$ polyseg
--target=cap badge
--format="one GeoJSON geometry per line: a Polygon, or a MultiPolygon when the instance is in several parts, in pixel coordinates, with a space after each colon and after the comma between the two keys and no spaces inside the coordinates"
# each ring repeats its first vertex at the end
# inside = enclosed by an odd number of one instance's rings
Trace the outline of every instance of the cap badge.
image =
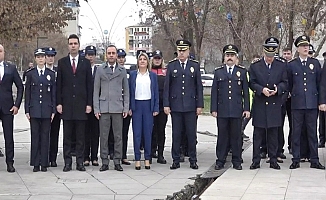
{"type": "Polygon", "coordinates": [[[183,44],[183,41],[181,39],[180,44],[183,44]]]}
{"type": "Polygon", "coordinates": [[[177,73],[177,72],[176,68],[174,71],[173,69],[173,73],[177,73]]]}
{"type": "Polygon", "coordinates": [[[274,40],[274,38],[270,38],[270,41],[273,42],[274,40]]]}
{"type": "Polygon", "coordinates": [[[302,36],[302,39],[305,40],[306,38],[306,36],[302,36]]]}
{"type": "Polygon", "coordinates": [[[91,46],[90,49],[93,49],[93,46],[91,46]]]}
{"type": "Polygon", "coordinates": [[[52,51],[52,48],[50,46],[49,50],[52,51]]]}
{"type": "Polygon", "coordinates": [[[230,45],[229,44],[228,49],[232,49],[232,46],[230,45]]]}

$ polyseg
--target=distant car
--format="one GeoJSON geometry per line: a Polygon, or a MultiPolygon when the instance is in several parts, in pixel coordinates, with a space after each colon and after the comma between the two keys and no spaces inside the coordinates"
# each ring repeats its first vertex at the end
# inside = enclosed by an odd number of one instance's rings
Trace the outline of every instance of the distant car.
{"type": "Polygon", "coordinates": [[[203,86],[206,87],[211,87],[213,83],[214,75],[215,74],[202,74],[201,77],[203,86]]]}

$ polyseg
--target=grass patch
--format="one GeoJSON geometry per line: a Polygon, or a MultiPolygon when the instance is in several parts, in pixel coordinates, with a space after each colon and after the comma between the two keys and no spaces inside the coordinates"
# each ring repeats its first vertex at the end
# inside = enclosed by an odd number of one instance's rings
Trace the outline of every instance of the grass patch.
{"type": "Polygon", "coordinates": [[[210,113],[210,109],[211,97],[210,95],[205,95],[204,98],[204,107],[203,111],[204,113],[208,113],[209,114],[210,113]]]}

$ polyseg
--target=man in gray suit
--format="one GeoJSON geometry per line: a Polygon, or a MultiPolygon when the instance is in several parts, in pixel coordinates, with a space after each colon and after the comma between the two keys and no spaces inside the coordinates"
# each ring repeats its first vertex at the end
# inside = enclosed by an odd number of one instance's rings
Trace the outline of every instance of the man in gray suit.
{"type": "Polygon", "coordinates": [[[106,50],[107,62],[97,69],[94,82],[94,93],[93,97],[94,105],[94,113],[99,120],[100,128],[100,156],[102,160],[102,165],[99,171],[105,171],[109,169],[108,148],[108,143],[110,128],[112,124],[114,139],[114,169],[118,171],[124,171],[120,164],[122,153],[122,134],[123,118],[126,118],[129,110],[129,89],[126,69],[117,63],[116,64],[117,56],[117,48],[113,45],[109,45],[106,50]]]}

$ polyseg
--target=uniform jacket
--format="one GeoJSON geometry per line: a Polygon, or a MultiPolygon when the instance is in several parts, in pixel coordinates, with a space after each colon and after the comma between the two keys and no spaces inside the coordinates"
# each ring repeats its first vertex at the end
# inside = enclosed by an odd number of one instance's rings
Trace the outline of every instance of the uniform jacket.
{"type": "Polygon", "coordinates": [[[164,86],[163,105],[165,107],[170,107],[172,112],[189,112],[196,111],[196,108],[204,108],[203,95],[203,88],[202,84],[200,71],[200,67],[198,62],[190,59],[188,59],[185,69],[183,69],[178,58],[169,62],[167,66],[167,70],[165,82],[164,86]]]}
{"type": "Polygon", "coordinates": [[[34,69],[29,70],[26,74],[27,79],[25,85],[25,113],[29,113],[31,118],[51,118],[51,114],[56,113],[56,97],[55,72],[47,68],[44,69],[44,75],[39,77],[38,71],[36,67],[32,68],[34,69]]]}
{"type": "Polygon", "coordinates": [[[105,62],[102,66],[98,67],[95,75],[94,86],[93,102],[94,106],[94,113],[121,113],[129,111],[129,89],[126,69],[118,64],[117,63],[113,74],[108,66],[105,62]]]}
{"type": "MultiPolygon", "coordinates": [[[[149,72],[149,76],[151,81],[151,111],[154,112],[159,112],[159,92],[158,87],[157,76],[155,73],[151,72],[149,72]]],[[[136,102],[135,98],[136,86],[136,80],[138,72],[139,71],[131,71],[130,74],[129,80],[130,98],[130,108],[132,111],[136,110],[135,103],[136,102]]]]}
{"type": "Polygon", "coordinates": [[[22,100],[24,88],[22,82],[15,65],[10,64],[5,62],[3,62],[4,70],[4,74],[0,83],[0,109],[3,113],[4,114],[11,114],[13,113],[9,110],[14,106],[18,108],[20,107],[22,100]],[[17,95],[15,100],[15,102],[13,97],[12,86],[14,83],[17,89],[17,95]]]}
{"type": "Polygon", "coordinates": [[[287,64],[285,61],[275,58],[271,66],[271,70],[267,67],[264,59],[262,58],[256,62],[252,63],[249,69],[249,73],[250,77],[249,85],[255,94],[253,101],[252,108],[253,126],[264,128],[278,127],[282,125],[282,116],[281,118],[283,100],[282,99],[284,93],[286,93],[288,85],[287,74],[286,67],[287,69],[287,64]],[[277,87],[277,94],[269,97],[267,97],[262,93],[264,86],[274,91],[274,85],[278,86],[277,87]]]}
{"type": "Polygon", "coordinates": [[[56,84],[57,88],[57,105],[62,105],[63,108],[62,119],[67,120],[87,120],[86,110],[86,106],[92,106],[92,78],[90,62],[86,58],[79,56],[78,61],[77,69],[75,74],[73,74],[72,65],[69,56],[61,58],[58,62],[57,79],[56,84]]]}
{"type": "MultiPolygon", "coordinates": [[[[321,76],[321,66],[318,60],[313,58],[307,58],[306,66],[303,66],[299,57],[289,61],[288,66],[289,91],[291,95],[291,109],[317,109],[319,102],[319,88],[321,76]]],[[[320,100],[323,101],[323,99],[320,100]]]]}
{"type": "Polygon", "coordinates": [[[158,85],[159,91],[159,108],[160,112],[163,112],[164,111],[163,102],[163,97],[164,85],[166,74],[166,69],[158,68],[160,69],[152,69],[152,73],[153,72],[157,74],[158,85]]]}
{"type": "Polygon", "coordinates": [[[211,112],[217,112],[217,116],[223,118],[241,118],[244,111],[250,111],[249,93],[247,76],[247,72],[245,68],[235,65],[230,76],[226,65],[223,65],[215,69],[213,84],[211,90],[211,112]]]}

